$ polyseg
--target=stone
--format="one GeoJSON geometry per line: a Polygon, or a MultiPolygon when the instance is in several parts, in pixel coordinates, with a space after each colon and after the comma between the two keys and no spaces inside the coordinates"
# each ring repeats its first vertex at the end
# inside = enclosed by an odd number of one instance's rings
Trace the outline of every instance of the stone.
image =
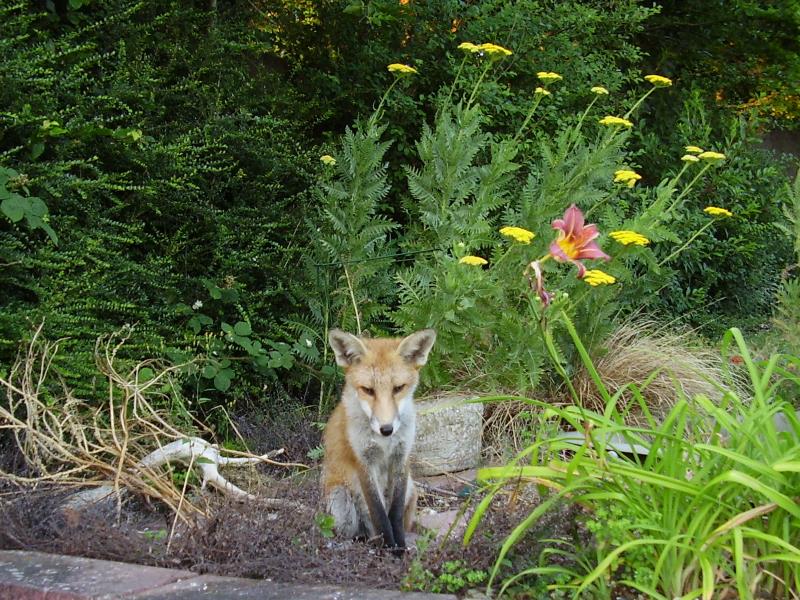
{"type": "Polygon", "coordinates": [[[463,396],[444,396],[430,399],[417,401],[417,431],[414,450],[412,456],[412,470],[415,476],[429,476],[475,468],[480,461],[484,405],[478,402],[470,402],[471,398],[463,396]]]}
{"type": "Polygon", "coordinates": [[[435,539],[442,539],[450,532],[450,539],[457,540],[461,538],[465,532],[468,521],[468,516],[464,510],[453,509],[441,512],[422,509],[418,514],[417,521],[418,525],[426,529],[435,532],[435,539]]]}
{"type": "Polygon", "coordinates": [[[356,587],[346,587],[327,585],[302,585],[217,576],[204,575],[188,581],[183,581],[136,596],[137,600],[295,600],[455,600],[455,596],[423,593],[407,593],[391,590],[379,590],[356,587]]]}
{"type": "Polygon", "coordinates": [[[441,600],[457,600],[454,595],[405,592],[333,585],[302,585],[259,580],[196,574],[192,572],[99,560],[23,551],[0,551],[0,600],[116,600],[120,599],[165,600],[441,600]]]}
{"type": "Polygon", "coordinates": [[[197,577],[192,572],[107,561],[23,551],[0,551],[0,599],[51,600],[79,600],[99,598],[118,598],[176,582],[182,579],[197,577]]]}

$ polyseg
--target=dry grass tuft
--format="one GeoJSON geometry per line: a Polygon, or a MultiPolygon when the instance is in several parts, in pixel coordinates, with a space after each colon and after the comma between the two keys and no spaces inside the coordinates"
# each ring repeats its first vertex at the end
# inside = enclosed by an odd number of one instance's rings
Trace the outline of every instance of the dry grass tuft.
{"type": "MultiPolygon", "coordinates": [[[[57,484],[63,486],[112,486],[117,503],[117,514],[121,515],[123,491],[159,501],[178,519],[185,521],[204,513],[206,508],[187,495],[186,484],[181,490],[173,484],[173,472],[170,466],[146,466],[143,459],[179,440],[184,441],[190,436],[211,437],[211,431],[198,421],[179,429],[174,426],[169,412],[163,409],[181,401],[175,374],[185,365],[170,366],[153,361],[143,361],[125,368],[117,356],[126,339],[124,334],[99,339],[96,348],[97,368],[106,379],[108,394],[105,402],[88,402],[75,397],[50,370],[59,345],[41,340],[41,325],[35,333],[27,350],[12,367],[6,379],[0,378],[0,391],[5,393],[5,402],[0,404],[0,434],[16,455],[15,470],[0,470],[0,478],[21,485],[57,484]]],[[[230,451],[229,453],[254,460],[263,460],[248,453],[230,451]]]]}
{"type": "MultiPolygon", "coordinates": [[[[721,397],[720,383],[724,380],[723,369],[719,352],[702,345],[692,330],[676,331],[649,320],[639,320],[622,323],[602,346],[603,356],[593,357],[595,367],[605,385],[612,394],[632,382],[639,387],[650,411],[657,418],[666,414],[679,397],[679,392],[690,398],[702,393],[712,399],[721,397]]],[[[585,369],[581,369],[574,379],[574,385],[585,407],[602,412],[603,400],[585,369]]],[[[633,397],[627,392],[623,397],[629,406],[622,403],[618,406],[623,413],[629,407],[631,422],[636,422],[641,416],[641,409],[630,402],[633,397]]]]}

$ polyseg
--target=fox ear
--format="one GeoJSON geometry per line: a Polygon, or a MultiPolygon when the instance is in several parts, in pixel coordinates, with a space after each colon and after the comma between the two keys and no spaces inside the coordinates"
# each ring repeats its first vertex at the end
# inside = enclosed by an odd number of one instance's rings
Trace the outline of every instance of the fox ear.
{"type": "Polygon", "coordinates": [[[436,338],[436,332],[432,329],[425,329],[412,334],[402,340],[398,348],[398,354],[408,362],[417,367],[425,365],[436,338]]]}
{"type": "Polygon", "coordinates": [[[348,367],[359,361],[368,351],[361,340],[352,334],[336,329],[331,329],[328,335],[329,343],[335,354],[336,363],[342,367],[348,367]]]}

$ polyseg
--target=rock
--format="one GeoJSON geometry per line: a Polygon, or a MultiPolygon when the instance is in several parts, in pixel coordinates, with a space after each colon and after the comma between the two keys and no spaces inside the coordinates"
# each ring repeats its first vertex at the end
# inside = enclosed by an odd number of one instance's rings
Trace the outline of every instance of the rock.
{"type": "Polygon", "coordinates": [[[417,402],[417,431],[414,451],[412,455],[412,470],[416,476],[426,476],[471,469],[478,465],[480,459],[484,404],[470,401],[470,398],[462,396],[445,396],[417,402]]]}
{"type": "Polygon", "coordinates": [[[418,525],[425,529],[434,531],[436,539],[442,538],[450,532],[451,539],[458,539],[463,535],[466,528],[468,519],[465,512],[457,509],[452,509],[447,511],[439,512],[433,510],[421,511],[418,515],[418,525]]]}

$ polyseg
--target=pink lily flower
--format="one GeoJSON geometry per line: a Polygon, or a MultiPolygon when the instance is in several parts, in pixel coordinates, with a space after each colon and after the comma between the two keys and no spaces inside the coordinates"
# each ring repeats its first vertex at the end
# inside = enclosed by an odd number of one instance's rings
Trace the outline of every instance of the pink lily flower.
{"type": "Polygon", "coordinates": [[[582,278],[587,270],[580,260],[587,259],[602,259],[607,261],[611,258],[603,252],[594,240],[599,236],[599,232],[595,224],[584,225],[584,213],[573,203],[565,212],[563,219],[557,219],[552,222],[552,228],[558,230],[557,239],[550,244],[550,254],[557,262],[570,262],[576,265],[578,269],[577,278],[582,278]]]}

